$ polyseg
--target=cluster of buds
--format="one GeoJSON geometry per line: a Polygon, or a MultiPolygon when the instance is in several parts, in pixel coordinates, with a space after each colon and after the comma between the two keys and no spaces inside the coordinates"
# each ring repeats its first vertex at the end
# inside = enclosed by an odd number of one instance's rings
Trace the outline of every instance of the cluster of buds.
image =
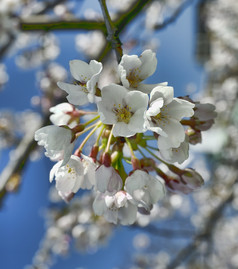
{"type": "Polygon", "coordinates": [[[189,157],[189,137],[188,126],[195,116],[194,111],[199,115],[200,106],[185,98],[175,98],[173,87],[168,86],[167,82],[156,84],[143,84],[144,80],[155,72],[157,64],[156,54],[149,50],[145,50],[140,56],[134,55],[124,55],[118,65],[118,75],[121,84],[112,83],[101,88],[98,83],[103,69],[102,63],[93,60],[88,64],[80,60],[70,61],[70,71],[76,82],[72,84],[58,82],[58,86],[68,94],[67,99],[69,103],[63,103],[51,108],[52,114],[50,118],[54,125],[44,127],[36,131],[35,140],[41,145],[45,147],[47,157],[56,162],[50,173],[50,181],[55,180],[58,193],[65,201],[69,201],[80,189],[90,189],[97,193],[93,205],[95,215],[104,216],[109,222],[127,225],[133,224],[136,220],[138,213],[149,214],[154,204],[163,198],[167,189],[187,193],[196,189],[203,184],[203,179],[195,170],[189,169],[181,170],[172,163],[182,163],[189,157]],[[87,110],[80,110],[78,106],[87,105],[94,102],[97,106],[97,111],[87,110]],[[173,177],[158,167],[160,163],[164,163],[175,176],[173,177]],[[89,156],[85,155],[85,145],[90,143],[91,149],[89,156]],[[86,116],[91,116],[90,120],[84,121],[86,116]],[[77,138],[82,138],[79,144],[77,138]]]}

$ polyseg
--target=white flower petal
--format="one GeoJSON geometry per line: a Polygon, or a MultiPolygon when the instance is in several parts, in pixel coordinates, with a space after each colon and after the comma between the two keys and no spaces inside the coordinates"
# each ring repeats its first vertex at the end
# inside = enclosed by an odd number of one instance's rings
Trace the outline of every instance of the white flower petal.
{"type": "Polygon", "coordinates": [[[130,105],[132,113],[139,109],[143,108],[145,110],[147,109],[148,103],[148,95],[138,91],[130,91],[125,94],[124,99],[126,102],[126,103],[130,105]]]}
{"type": "Polygon", "coordinates": [[[168,105],[165,109],[165,113],[171,117],[179,121],[184,117],[189,117],[193,116],[194,112],[193,108],[194,108],[195,105],[190,102],[178,98],[174,98],[172,102],[168,104],[168,105]]]}
{"type": "Polygon", "coordinates": [[[184,142],[182,142],[178,148],[173,148],[165,149],[161,148],[160,151],[161,156],[167,161],[172,163],[177,162],[180,164],[184,162],[189,156],[189,147],[188,138],[186,135],[186,138],[184,142]]]}
{"type": "Polygon", "coordinates": [[[157,65],[157,59],[155,53],[150,50],[146,50],[141,54],[140,58],[142,65],[141,63],[140,74],[140,78],[143,80],[150,76],[155,72],[157,65]]]}
{"type": "Polygon", "coordinates": [[[70,71],[73,77],[78,81],[83,82],[81,83],[86,83],[91,78],[92,74],[91,68],[90,68],[89,64],[83,61],[79,60],[71,60],[69,63],[70,67],[70,71]]]}
{"type": "Polygon", "coordinates": [[[134,130],[130,130],[129,128],[129,124],[127,124],[123,122],[119,122],[114,126],[113,131],[113,135],[116,137],[120,136],[124,137],[128,137],[132,136],[136,134],[136,131],[134,130]]]}
{"type": "Polygon", "coordinates": [[[152,91],[150,95],[150,102],[152,102],[157,99],[162,97],[164,101],[164,105],[166,105],[173,101],[174,96],[174,92],[173,87],[160,85],[160,86],[155,87],[152,91]]]}
{"type": "Polygon", "coordinates": [[[167,137],[161,136],[158,137],[158,145],[159,149],[167,149],[172,147],[175,148],[179,147],[180,143],[184,141],[185,137],[185,132],[183,126],[177,121],[173,119],[167,119],[167,120],[162,127],[164,132],[168,135],[167,137]]]}
{"type": "Polygon", "coordinates": [[[58,82],[57,84],[60,88],[68,93],[67,99],[71,104],[76,105],[83,105],[88,103],[89,102],[88,97],[88,93],[85,87],[79,85],[75,85],[62,82],[58,82]]]}
{"type": "Polygon", "coordinates": [[[150,103],[149,109],[146,111],[146,115],[149,116],[155,116],[160,113],[160,110],[163,106],[164,105],[164,101],[162,97],[159,98],[150,103]]]}

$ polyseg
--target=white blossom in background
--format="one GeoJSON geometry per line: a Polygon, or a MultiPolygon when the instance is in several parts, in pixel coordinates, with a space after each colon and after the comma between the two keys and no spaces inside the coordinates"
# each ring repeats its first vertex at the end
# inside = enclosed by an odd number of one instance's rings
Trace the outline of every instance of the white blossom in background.
{"type": "Polygon", "coordinates": [[[74,146],[74,142],[72,142],[73,135],[71,130],[68,128],[56,126],[52,125],[54,126],[46,126],[41,128],[35,132],[35,140],[38,141],[38,145],[44,146],[46,151],[45,155],[54,161],[58,161],[63,159],[62,166],[66,164],[69,160],[73,150],[74,146]]]}
{"type": "Polygon", "coordinates": [[[184,100],[178,98],[174,98],[174,92],[173,87],[163,86],[156,86],[152,91],[150,95],[149,109],[147,110],[146,115],[147,119],[146,124],[147,129],[148,129],[159,134],[158,143],[159,149],[167,149],[171,147],[176,148],[180,146],[181,142],[183,142],[185,138],[185,134],[184,129],[180,121],[184,117],[191,117],[194,113],[194,109],[193,111],[194,104],[184,100]]]}
{"type": "Polygon", "coordinates": [[[6,68],[4,64],[0,64],[0,87],[1,87],[9,80],[9,76],[6,71],[6,68]]]}
{"type": "Polygon", "coordinates": [[[139,58],[137,55],[123,55],[120,63],[118,67],[118,72],[123,86],[130,90],[136,90],[148,93],[156,86],[154,85],[145,84],[141,83],[141,82],[154,73],[156,69],[157,63],[157,59],[155,53],[150,50],[145,50],[141,55],[139,58]]]}
{"type": "Polygon", "coordinates": [[[76,81],[76,85],[71,84],[62,82],[58,82],[58,85],[60,88],[68,93],[67,99],[71,104],[76,105],[83,105],[89,102],[94,102],[95,98],[96,89],[99,77],[102,70],[102,64],[95,60],[91,60],[89,64],[83,61],[79,60],[71,60],[70,63],[70,71],[72,75],[76,81]]]}
{"type": "Polygon", "coordinates": [[[104,34],[100,31],[92,31],[88,33],[82,33],[77,35],[76,38],[76,49],[81,52],[82,52],[86,55],[91,58],[97,57],[99,53],[103,48],[104,47],[106,42],[104,34]]]}
{"type": "Polygon", "coordinates": [[[62,166],[63,161],[60,161],[54,165],[50,172],[50,179],[49,177],[50,182],[52,182],[54,178],[56,182],[56,188],[61,196],[63,197],[67,197],[68,196],[72,193],[76,193],[78,191],[82,184],[84,177],[84,167],[82,162],[80,158],[76,156],[72,155],[66,165],[62,166]]]}
{"type": "Polygon", "coordinates": [[[128,137],[140,132],[144,132],[144,116],[148,103],[148,96],[142,92],[136,91],[127,91],[127,89],[122,86],[114,84],[106,86],[102,89],[102,100],[98,102],[98,111],[100,115],[102,122],[106,124],[114,124],[113,133],[114,136],[123,136],[128,137]]]}

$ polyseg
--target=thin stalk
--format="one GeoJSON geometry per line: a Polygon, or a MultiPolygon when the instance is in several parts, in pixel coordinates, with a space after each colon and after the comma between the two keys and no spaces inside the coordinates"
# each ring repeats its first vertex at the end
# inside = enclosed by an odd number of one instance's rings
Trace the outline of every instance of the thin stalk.
{"type": "Polygon", "coordinates": [[[100,118],[100,115],[97,115],[97,116],[85,123],[82,125],[86,126],[90,124],[96,120],[100,118]]]}
{"type": "Polygon", "coordinates": [[[83,115],[96,115],[99,113],[96,111],[83,111],[83,115]]]}
{"type": "Polygon", "coordinates": [[[102,122],[99,122],[91,131],[85,138],[79,147],[77,151],[79,152],[82,151],[83,147],[84,147],[88,140],[93,134],[102,124],[102,122]]]}
{"type": "Polygon", "coordinates": [[[130,150],[132,157],[136,159],[136,157],[133,149],[130,141],[126,136],[125,138],[126,142],[130,150]]]}
{"type": "Polygon", "coordinates": [[[149,148],[153,150],[159,151],[159,149],[151,146],[147,145],[147,148],[149,148]]]}
{"type": "Polygon", "coordinates": [[[114,25],[111,19],[108,9],[107,10],[106,0],[99,0],[99,1],[104,19],[107,31],[107,39],[110,43],[116,54],[116,56],[118,63],[121,61],[122,53],[121,42],[118,36],[116,27],[114,25]]]}
{"type": "Polygon", "coordinates": [[[107,125],[103,125],[98,136],[96,141],[95,144],[97,147],[99,144],[99,142],[103,132],[106,126],[107,125]]]}
{"type": "Polygon", "coordinates": [[[138,150],[143,157],[146,158],[148,158],[146,156],[140,148],[138,146],[138,150]]]}
{"type": "Polygon", "coordinates": [[[112,138],[113,135],[112,134],[114,126],[114,124],[110,132],[110,133],[107,143],[107,145],[105,151],[105,153],[109,152],[112,138]]]}
{"type": "Polygon", "coordinates": [[[98,121],[98,122],[84,129],[83,131],[76,134],[76,137],[78,137],[83,134],[87,132],[99,124],[101,121],[98,121]]]}
{"type": "Polygon", "coordinates": [[[169,166],[171,165],[160,158],[150,150],[146,147],[144,149],[155,158],[161,162],[167,165],[168,166],[169,166]]]}
{"type": "Polygon", "coordinates": [[[143,139],[148,140],[155,140],[155,137],[153,136],[143,136],[143,139]]]}

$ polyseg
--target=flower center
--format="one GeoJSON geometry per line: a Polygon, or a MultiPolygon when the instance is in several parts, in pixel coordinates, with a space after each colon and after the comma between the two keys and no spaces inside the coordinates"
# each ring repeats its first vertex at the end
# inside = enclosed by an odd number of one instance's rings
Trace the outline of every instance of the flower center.
{"type": "Polygon", "coordinates": [[[119,122],[123,122],[127,124],[129,123],[130,119],[131,118],[133,114],[130,110],[131,110],[131,107],[127,107],[129,106],[127,105],[123,107],[122,108],[120,103],[117,108],[115,103],[114,105],[113,112],[115,113],[117,117],[117,121],[119,122]]]}
{"type": "Polygon", "coordinates": [[[161,110],[161,112],[154,116],[152,116],[152,119],[155,123],[156,122],[168,123],[168,113],[166,113],[165,109],[166,107],[166,105],[164,109],[164,106],[161,110]]]}
{"type": "Polygon", "coordinates": [[[78,85],[79,85],[83,88],[80,89],[85,93],[89,93],[89,91],[88,91],[86,86],[86,82],[82,81],[84,82],[77,81],[73,84],[78,85]]]}
{"type": "Polygon", "coordinates": [[[135,69],[130,70],[129,75],[128,73],[127,80],[128,80],[130,84],[130,88],[131,87],[135,88],[139,86],[138,85],[142,80],[139,76],[140,70],[139,68],[135,68],[135,69]]]}
{"type": "Polygon", "coordinates": [[[68,175],[69,173],[71,176],[75,176],[76,174],[76,173],[75,169],[71,167],[67,164],[66,167],[68,175]]]}

